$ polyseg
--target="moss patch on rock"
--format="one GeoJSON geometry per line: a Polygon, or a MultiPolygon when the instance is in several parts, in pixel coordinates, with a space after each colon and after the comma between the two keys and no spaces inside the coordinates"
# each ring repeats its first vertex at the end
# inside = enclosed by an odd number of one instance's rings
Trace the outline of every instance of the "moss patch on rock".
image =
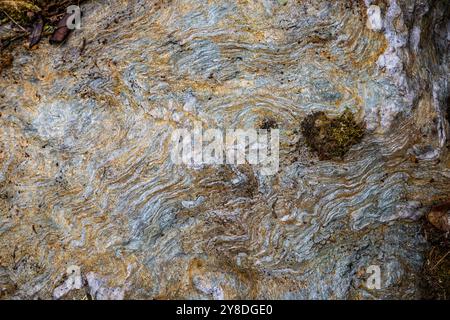
{"type": "Polygon", "coordinates": [[[336,118],[330,118],[323,112],[316,112],[307,116],[301,123],[301,129],[307,145],[314,152],[316,152],[320,160],[342,159],[351,147],[351,146],[360,142],[364,136],[365,126],[363,123],[357,123],[352,112],[347,108],[341,115],[336,118]]]}
{"type": "Polygon", "coordinates": [[[19,1],[0,1],[0,13],[2,20],[2,22],[7,20],[12,19],[17,23],[22,26],[28,25],[31,21],[29,13],[36,13],[42,10],[38,5],[36,1],[32,1],[28,0],[24,1],[19,0],[19,1]]]}
{"type": "Polygon", "coordinates": [[[266,117],[262,119],[259,124],[259,128],[262,129],[267,130],[276,129],[278,128],[278,124],[275,119],[270,118],[266,117]]]}

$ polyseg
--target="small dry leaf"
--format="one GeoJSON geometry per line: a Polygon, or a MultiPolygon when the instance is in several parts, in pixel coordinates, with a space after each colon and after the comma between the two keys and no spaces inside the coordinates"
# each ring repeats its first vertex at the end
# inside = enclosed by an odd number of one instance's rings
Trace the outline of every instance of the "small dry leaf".
{"type": "Polygon", "coordinates": [[[31,48],[39,42],[41,38],[43,30],[43,27],[44,25],[42,17],[39,15],[36,20],[33,26],[33,30],[30,36],[29,44],[29,48],[31,48]]]}
{"type": "Polygon", "coordinates": [[[50,39],[50,43],[54,44],[61,43],[66,39],[69,34],[71,30],[67,27],[67,22],[68,18],[73,14],[66,14],[59,22],[56,29],[50,39]]]}
{"type": "Polygon", "coordinates": [[[427,218],[430,223],[435,227],[440,230],[446,232],[450,232],[450,206],[448,205],[440,205],[442,206],[437,206],[432,208],[430,212],[427,214],[427,218]]]}

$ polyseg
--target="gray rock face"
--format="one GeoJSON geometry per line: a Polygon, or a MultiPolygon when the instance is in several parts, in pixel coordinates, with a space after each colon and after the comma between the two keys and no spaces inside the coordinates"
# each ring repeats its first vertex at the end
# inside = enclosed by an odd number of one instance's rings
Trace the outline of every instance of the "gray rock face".
{"type": "Polygon", "coordinates": [[[16,46],[12,69],[3,70],[0,80],[0,296],[7,299],[64,297],[67,288],[85,286],[94,298],[283,299],[328,299],[419,298],[417,282],[427,246],[418,221],[433,204],[448,201],[450,192],[449,124],[445,113],[448,90],[448,1],[416,0],[356,1],[350,5],[343,1],[258,1],[110,1],[86,2],[83,9],[82,29],[74,32],[64,46],[51,46],[44,42],[34,52],[16,46]],[[205,128],[256,128],[265,118],[275,121],[280,131],[280,170],[275,176],[262,176],[250,165],[217,165],[194,167],[174,164],[170,157],[170,135],[176,128],[191,128],[198,120],[205,128]],[[308,149],[299,129],[303,117],[318,110],[335,117],[348,108],[367,126],[363,142],[353,146],[343,159],[322,161],[308,149]],[[379,290],[368,288],[369,267],[378,265],[381,277],[379,290]],[[78,266],[82,280],[66,273],[68,266],[78,266]]]}

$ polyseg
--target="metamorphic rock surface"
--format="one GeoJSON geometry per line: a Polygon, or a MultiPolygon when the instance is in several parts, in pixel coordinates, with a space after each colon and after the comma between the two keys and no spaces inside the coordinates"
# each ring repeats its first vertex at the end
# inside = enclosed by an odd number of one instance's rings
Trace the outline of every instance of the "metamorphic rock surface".
{"type": "Polygon", "coordinates": [[[0,298],[13,299],[91,298],[96,299],[336,299],[421,298],[420,275],[428,245],[423,235],[420,220],[432,207],[450,202],[450,179],[448,93],[448,0],[301,1],[145,0],[84,2],[81,30],[75,30],[64,45],[54,46],[43,40],[35,51],[22,46],[11,47],[12,65],[0,75],[0,298]],[[190,128],[198,120],[206,128],[257,128],[263,123],[273,123],[280,131],[280,165],[278,174],[262,176],[250,165],[187,166],[174,164],[170,157],[170,135],[176,128],[190,128]],[[340,158],[322,159],[308,145],[301,127],[303,119],[316,112],[335,119],[349,110],[364,127],[364,135],[340,158]],[[373,265],[381,267],[381,289],[367,289],[368,267],[373,265]]]}

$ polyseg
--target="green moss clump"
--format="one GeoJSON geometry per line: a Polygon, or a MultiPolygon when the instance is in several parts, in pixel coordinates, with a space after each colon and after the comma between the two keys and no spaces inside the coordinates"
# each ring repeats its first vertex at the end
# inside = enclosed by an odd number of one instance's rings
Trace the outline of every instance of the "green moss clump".
{"type": "Polygon", "coordinates": [[[276,120],[275,120],[271,118],[265,117],[260,121],[259,128],[262,129],[267,130],[276,129],[278,128],[278,124],[277,124],[276,120]]]}
{"type": "Polygon", "coordinates": [[[364,136],[365,128],[364,124],[355,122],[353,113],[347,108],[338,118],[330,118],[323,112],[316,112],[307,116],[301,123],[302,133],[308,146],[312,151],[316,152],[320,160],[341,159],[353,145],[359,143],[364,136]]]}
{"type": "Polygon", "coordinates": [[[2,16],[2,22],[3,20],[7,21],[10,18],[14,19],[15,22],[22,26],[30,23],[30,18],[27,12],[38,13],[41,9],[36,3],[36,1],[26,0],[8,0],[6,1],[0,1],[0,13],[2,16]],[[7,15],[8,19],[4,19],[3,15],[7,15]]]}

